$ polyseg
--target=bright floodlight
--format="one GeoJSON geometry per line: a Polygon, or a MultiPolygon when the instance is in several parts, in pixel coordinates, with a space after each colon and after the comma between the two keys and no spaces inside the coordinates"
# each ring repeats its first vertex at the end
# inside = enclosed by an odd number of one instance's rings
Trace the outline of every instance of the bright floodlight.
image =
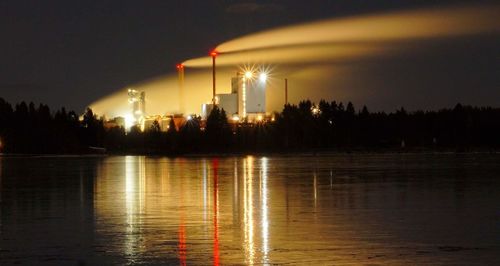
{"type": "Polygon", "coordinates": [[[245,78],[249,79],[253,77],[253,73],[250,71],[246,71],[245,74],[245,78]]]}
{"type": "Polygon", "coordinates": [[[261,82],[265,82],[267,79],[267,74],[265,73],[261,73],[259,77],[259,78],[261,82]]]}
{"type": "Polygon", "coordinates": [[[124,114],[125,124],[125,129],[128,130],[134,125],[135,125],[136,120],[135,119],[132,114],[126,114],[125,116],[124,114]]]}
{"type": "Polygon", "coordinates": [[[319,113],[321,112],[319,108],[315,106],[314,105],[311,109],[312,113],[315,115],[321,114],[319,113]]]}

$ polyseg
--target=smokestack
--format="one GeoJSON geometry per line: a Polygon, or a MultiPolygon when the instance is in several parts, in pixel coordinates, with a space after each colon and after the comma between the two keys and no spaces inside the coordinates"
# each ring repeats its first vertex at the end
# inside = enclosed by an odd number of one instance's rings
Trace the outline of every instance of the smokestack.
{"type": "Polygon", "coordinates": [[[213,85],[213,93],[212,102],[214,106],[216,103],[216,58],[218,54],[217,51],[213,50],[210,54],[210,55],[212,58],[212,67],[213,85]]]}

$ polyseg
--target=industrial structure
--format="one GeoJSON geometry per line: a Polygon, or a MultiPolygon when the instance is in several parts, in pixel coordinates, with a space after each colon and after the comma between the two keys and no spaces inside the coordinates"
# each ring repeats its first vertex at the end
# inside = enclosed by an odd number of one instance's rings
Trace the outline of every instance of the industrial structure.
{"type": "MultiPolygon", "coordinates": [[[[264,72],[258,73],[251,71],[247,71],[243,72],[237,72],[236,76],[231,79],[231,93],[225,94],[216,94],[214,103],[221,109],[224,109],[229,118],[234,121],[246,121],[251,122],[257,120],[262,120],[266,114],[266,97],[267,73],[264,72]]],[[[207,118],[213,108],[213,104],[203,104],[201,116],[204,120],[207,118]]]]}
{"type": "Polygon", "coordinates": [[[182,64],[177,64],[176,68],[177,68],[178,73],[179,91],[179,111],[182,115],[183,114],[185,109],[184,102],[184,65],[182,64]]]}
{"type": "Polygon", "coordinates": [[[128,101],[132,108],[131,109],[132,113],[130,116],[126,116],[125,119],[126,127],[128,127],[136,125],[143,126],[145,117],[146,111],[145,91],[140,92],[134,89],[129,88],[131,89],[128,89],[128,101]]]}
{"type": "Polygon", "coordinates": [[[213,89],[212,100],[212,104],[216,104],[216,57],[218,56],[218,52],[215,50],[214,50],[210,52],[210,55],[212,59],[212,71],[213,89]]]}
{"type": "MultiPolygon", "coordinates": [[[[202,121],[207,119],[214,106],[225,110],[229,120],[234,123],[245,122],[251,123],[262,121],[266,118],[266,99],[267,77],[266,71],[256,71],[250,70],[237,72],[235,77],[231,78],[231,93],[226,93],[216,94],[215,79],[215,59],[218,54],[214,51],[210,53],[213,61],[213,67],[212,72],[213,78],[212,97],[211,102],[202,105],[201,116],[202,121]]],[[[142,131],[154,127],[158,127],[162,131],[167,131],[171,125],[172,119],[177,130],[183,126],[190,118],[197,115],[184,115],[184,66],[180,64],[176,66],[178,71],[179,85],[179,113],[175,114],[167,114],[147,115],[146,110],[146,97],[145,92],[131,88],[127,89],[130,112],[123,117],[116,117],[107,121],[105,127],[124,127],[127,131],[134,126],[138,128],[142,131]]]]}

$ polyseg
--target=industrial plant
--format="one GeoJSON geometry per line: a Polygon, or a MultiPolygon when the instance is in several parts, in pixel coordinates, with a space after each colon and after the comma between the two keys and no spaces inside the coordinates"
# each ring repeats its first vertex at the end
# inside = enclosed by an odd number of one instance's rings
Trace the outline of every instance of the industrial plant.
{"type": "Polygon", "coordinates": [[[229,119],[233,121],[252,122],[262,120],[266,115],[266,93],[267,73],[263,72],[259,73],[255,73],[251,71],[247,71],[245,72],[237,72],[235,77],[231,78],[231,93],[223,94],[215,94],[215,101],[212,103],[203,104],[201,110],[201,115],[202,119],[206,119],[213,108],[214,103],[221,109],[224,109],[229,119]]]}
{"type": "Polygon", "coordinates": [[[213,87],[212,90],[212,99],[201,105],[199,113],[189,114],[184,114],[184,65],[180,64],[176,66],[178,73],[179,99],[180,113],[162,114],[149,114],[146,112],[147,100],[145,91],[141,91],[131,88],[127,88],[129,111],[122,117],[116,117],[112,119],[106,120],[105,125],[108,128],[119,126],[125,128],[128,132],[132,127],[136,127],[142,131],[150,128],[154,125],[156,121],[161,131],[168,131],[173,122],[177,130],[183,126],[189,120],[195,118],[199,118],[203,125],[206,120],[215,106],[224,110],[230,123],[237,124],[243,123],[248,124],[259,122],[264,122],[271,117],[266,112],[266,91],[268,79],[268,71],[262,68],[257,70],[256,68],[239,70],[231,79],[231,88],[230,93],[217,93],[216,86],[216,62],[217,52],[212,51],[210,54],[213,63],[212,70],[213,87]]]}

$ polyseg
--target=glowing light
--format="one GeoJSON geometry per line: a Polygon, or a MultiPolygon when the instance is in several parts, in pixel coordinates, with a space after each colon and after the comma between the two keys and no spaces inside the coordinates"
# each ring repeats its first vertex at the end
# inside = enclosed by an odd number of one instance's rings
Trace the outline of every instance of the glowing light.
{"type": "Polygon", "coordinates": [[[207,216],[208,210],[207,211],[208,201],[208,179],[207,181],[208,176],[207,172],[208,172],[207,168],[207,164],[206,159],[203,159],[202,161],[203,185],[203,215],[205,223],[207,220],[207,216]]]}
{"type": "Polygon", "coordinates": [[[253,157],[249,156],[243,161],[244,165],[243,176],[244,183],[243,188],[244,196],[244,211],[243,209],[244,217],[243,225],[244,227],[244,241],[245,245],[244,247],[245,251],[246,263],[252,265],[254,264],[255,254],[254,231],[254,224],[253,187],[253,157]]]}
{"type": "Polygon", "coordinates": [[[125,211],[124,224],[127,224],[124,242],[125,248],[125,253],[133,255],[138,254],[139,250],[139,241],[135,233],[137,229],[142,227],[142,220],[138,218],[137,213],[144,213],[144,206],[146,189],[145,182],[146,171],[145,158],[140,156],[139,157],[127,156],[125,158],[125,185],[124,189],[125,199],[125,211]]]}
{"type": "Polygon", "coordinates": [[[263,120],[263,116],[262,115],[258,115],[257,118],[258,121],[262,121],[263,120]]]}
{"type": "Polygon", "coordinates": [[[124,116],[125,122],[125,129],[129,129],[133,126],[134,126],[136,121],[133,115],[131,114],[127,114],[124,116]]]}
{"type": "Polygon", "coordinates": [[[245,78],[247,79],[251,79],[253,77],[253,73],[250,71],[246,71],[244,74],[245,78]]]}
{"type": "Polygon", "coordinates": [[[190,115],[189,114],[186,118],[188,121],[192,119],[192,116],[190,115]]]}
{"type": "Polygon", "coordinates": [[[129,103],[133,103],[139,101],[139,98],[137,97],[138,91],[134,89],[129,88],[128,91],[128,97],[129,95],[128,101],[129,103]]]}
{"type": "Polygon", "coordinates": [[[213,171],[213,177],[214,181],[213,194],[214,203],[213,205],[214,211],[213,209],[214,215],[213,220],[214,228],[214,232],[213,255],[213,265],[219,265],[220,254],[219,249],[219,243],[218,222],[219,212],[218,179],[218,161],[219,160],[215,159],[212,161],[213,171]]]}
{"type": "Polygon", "coordinates": [[[214,57],[218,56],[219,53],[215,50],[211,51],[209,55],[212,57],[214,57]]]}
{"type": "Polygon", "coordinates": [[[316,208],[317,196],[317,177],[316,173],[314,173],[313,178],[313,184],[314,192],[313,190],[314,196],[314,204],[316,208]]]}
{"type": "Polygon", "coordinates": [[[245,117],[246,117],[246,83],[244,79],[242,86],[242,116],[245,117]]]}
{"type": "Polygon", "coordinates": [[[182,64],[178,64],[177,63],[176,68],[180,70],[184,68],[184,65],[182,64]]]}
{"type": "Polygon", "coordinates": [[[312,108],[311,106],[311,110],[312,114],[317,115],[321,113],[321,111],[317,106],[313,106],[312,108]]]}
{"type": "Polygon", "coordinates": [[[238,121],[241,119],[239,117],[235,115],[235,116],[232,117],[232,120],[234,121],[238,121]]]}
{"type": "Polygon", "coordinates": [[[267,73],[261,73],[259,76],[259,80],[262,82],[266,82],[267,78],[267,73]]]}
{"type": "Polygon", "coordinates": [[[262,247],[264,263],[268,263],[269,243],[269,229],[268,206],[268,192],[267,188],[268,166],[268,160],[265,156],[261,160],[262,171],[261,186],[260,185],[261,190],[260,193],[262,206],[261,204],[262,217],[261,215],[262,237],[262,247]]]}

